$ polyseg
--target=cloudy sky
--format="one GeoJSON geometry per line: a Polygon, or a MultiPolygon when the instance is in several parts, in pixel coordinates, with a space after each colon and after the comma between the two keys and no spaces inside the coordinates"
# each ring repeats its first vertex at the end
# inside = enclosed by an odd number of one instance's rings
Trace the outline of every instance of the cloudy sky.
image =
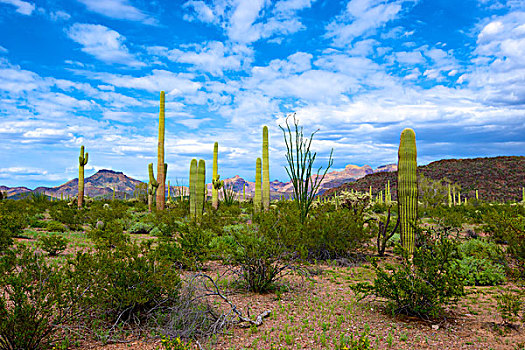
{"type": "Polygon", "coordinates": [[[205,158],[210,175],[213,143],[219,141],[219,172],[223,178],[239,175],[253,181],[256,157],[261,156],[262,125],[269,125],[270,137],[271,178],[287,181],[282,130],[286,115],[295,112],[307,135],[319,128],[311,148],[318,153],[318,165],[325,164],[330,150],[334,148],[335,171],[349,164],[378,166],[397,162],[398,135],[406,126],[416,130],[419,164],[441,159],[504,155],[525,155],[525,3],[521,0],[212,0],[0,0],[0,185],[53,186],[77,177],[79,147],[84,144],[90,155],[86,177],[103,168],[123,171],[134,178],[147,179],[147,163],[156,162],[159,91],[166,90],[166,159],[169,165],[168,180],[187,183],[190,159],[205,158]]]}

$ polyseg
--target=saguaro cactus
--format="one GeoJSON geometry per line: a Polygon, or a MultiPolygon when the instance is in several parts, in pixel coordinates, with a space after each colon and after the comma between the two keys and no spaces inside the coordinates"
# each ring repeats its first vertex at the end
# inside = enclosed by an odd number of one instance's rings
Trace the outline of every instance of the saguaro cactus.
{"type": "Polygon", "coordinates": [[[254,210],[255,212],[259,212],[261,208],[262,203],[261,196],[261,158],[257,158],[256,163],[255,187],[254,199],[253,200],[254,210]]]}
{"type": "Polygon", "coordinates": [[[189,185],[189,189],[190,211],[190,218],[195,219],[196,215],[196,193],[197,171],[197,161],[196,159],[192,159],[190,164],[189,185]]]}
{"type": "Polygon", "coordinates": [[[219,208],[218,207],[218,190],[221,189],[224,184],[224,183],[221,179],[220,181],[220,176],[218,173],[218,142],[215,142],[214,147],[213,157],[212,182],[212,207],[215,209],[219,208]]]}
{"type": "Polygon", "coordinates": [[[270,187],[269,164],[269,155],[268,132],[268,127],[264,125],[263,130],[263,134],[262,157],[262,203],[264,210],[268,210],[270,201],[270,187]]]}
{"type": "Polygon", "coordinates": [[[159,185],[156,195],[157,202],[156,205],[158,210],[164,210],[165,206],[165,184],[166,174],[164,171],[165,167],[164,166],[165,162],[164,157],[164,148],[165,126],[165,94],[163,90],[160,94],[159,125],[158,140],[157,178],[157,181],[159,185]]]}
{"type": "Polygon", "coordinates": [[[415,134],[412,129],[408,128],[402,131],[400,138],[400,142],[398,154],[398,207],[400,222],[400,229],[401,243],[403,247],[409,255],[413,254],[415,239],[415,228],[417,217],[417,201],[418,197],[417,176],[417,155],[415,134]]]}
{"type": "Polygon", "coordinates": [[[196,203],[195,201],[196,209],[196,216],[199,221],[202,217],[204,209],[204,205],[206,193],[207,192],[205,180],[205,160],[200,159],[198,163],[197,175],[196,190],[196,203]]]}
{"type": "Polygon", "coordinates": [[[158,181],[155,178],[153,170],[153,163],[149,163],[148,166],[149,175],[149,179],[147,191],[148,197],[148,209],[151,213],[152,207],[153,199],[158,189],[159,185],[158,181]]]}
{"type": "Polygon", "coordinates": [[[451,207],[452,205],[452,200],[451,187],[449,182],[448,187],[448,196],[447,201],[448,207],[451,207]]]}
{"type": "Polygon", "coordinates": [[[84,157],[84,146],[82,145],[80,150],[79,163],[79,168],[78,189],[78,208],[82,208],[83,207],[84,197],[84,167],[88,162],[88,153],[86,152],[84,157]]]}

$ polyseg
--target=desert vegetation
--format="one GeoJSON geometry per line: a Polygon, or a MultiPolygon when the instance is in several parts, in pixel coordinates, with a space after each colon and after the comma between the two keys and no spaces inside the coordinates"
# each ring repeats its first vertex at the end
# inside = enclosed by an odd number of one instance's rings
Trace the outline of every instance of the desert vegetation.
{"type": "Polygon", "coordinates": [[[525,201],[493,201],[470,193],[466,196],[451,178],[431,179],[417,173],[415,131],[406,128],[401,135],[398,171],[360,191],[356,188],[339,189],[320,196],[315,192],[331,164],[315,164],[316,153],[310,149],[313,133],[306,139],[295,117],[282,128],[287,147],[288,172],[294,186],[294,198],[270,200],[267,127],[263,129],[262,158],[256,160],[256,190],[254,198],[234,194],[220,178],[217,143],[214,148],[212,190],[209,196],[205,182],[205,160],[193,160],[189,168],[189,193],[171,191],[170,185],[164,190],[169,171],[164,161],[164,110],[162,93],[159,126],[159,162],[155,179],[152,163],[149,168],[150,181],[128,198],[84,199],[83,167],[89,159],[82,146],[79,162],[78,198],[54,198],[35,193],[18,201],[0,196],[0,349],[136,348],[159,349],[311,349],[462,348],[525,349],[523,326],[525,322],[525,201]]]}

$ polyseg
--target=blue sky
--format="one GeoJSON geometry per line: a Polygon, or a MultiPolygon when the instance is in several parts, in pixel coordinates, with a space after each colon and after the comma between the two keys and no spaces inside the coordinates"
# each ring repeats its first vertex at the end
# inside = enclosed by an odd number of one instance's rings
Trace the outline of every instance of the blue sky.
{"type": "Polygon", "coordinates": [[[186,183],[191,158],[205,158],[210,175],[213,143],[219,141],[219,173],[225,178],[238,175],[253,181],[256,157],[261,156],[262,125],[269,125],[271,178],[286,181],[285,150],[281,129],[287,114],[295,112],[307,135],[320,128],[311,147],[318,152],[318,165],[325,164],[330,150],[334,149],[334,171],[350,164],[377,166],[397,162],[398,135],[406,126],[416,130],[420,165],[439,159],[507,155],[525,155],[525,2],[518,0],[343,0],[176,0],[0,0],[0,185],[53,186],[77,177],[79,147],[84,144],[90,155],[86,177],[103,168],[121,171],[137,179],[147,179],[147,163],[156,162],[159,91],[166,90],[166,159],[169,165],[167,179],[186,183]]]}

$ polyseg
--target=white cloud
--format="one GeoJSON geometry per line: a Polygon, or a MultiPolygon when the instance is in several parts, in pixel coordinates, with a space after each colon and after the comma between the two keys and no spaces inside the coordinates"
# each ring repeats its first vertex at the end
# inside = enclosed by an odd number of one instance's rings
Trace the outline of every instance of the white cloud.
{"type": "Polygon", "coordinates": [[[195,11],[195,15],[189,14],[184,14],[184,19],[188,21],[193,21],[195,18],[202,22],[207,23],[212,23],[216,21],[216,17],[212,9],[203,1],[195,1],[188,1],[182,6],[185,8],[191,8],[195,11]]]}
{"type": "Polygon", "coordinates": [[[222,76],[224,71],[234,70],[235,71],[240,69],[244,61],[250,61],[250,55],[245,55],[244,52],[236,50],[236,47],[226,47],[222,42],[216,41],[212,41],[199,45],[193,45],[193,47],[186,50],[182,49],[175,49],[164,52],[164,55],[168,57],[171,61],[188,64],[192,65],[194,70],[209,73],[216,76],[222,76]]]}
{"type": "Polygon", "coordinates": [[[162,70],[152,70],[152,74],[136,77],[129,75],[124,75],[109,73],[96,73],[84,71],[76,71],[81,74],[84,74],[90,78],[99,80],[117,87],[145,90],[152,92],[158,92],[162,90],[166,91],[168,95],[174,96],[184,94],[189,94],[196,93],[201,87],[200,83],[192,81],[193,75],[185,73],[174,73],[170,71],[162,70]]]}
{"type": "Polygon", "coordinates": [[[413,3],[416,1],[410,0],[400,0],[387,2],[383,0],[350,0],[347,5],[346,8],[341,15],[327,25],[327,31],[326,36],[333,39],[334,46],[344,46],[350,43],[358,37],[365,36],[375,33],[376,29],[383,27],[387,23],[398,17],[405,3],[413,3]]]}
{"type": "Polygon", "coordinates": [[[66,21],[70,19],[71,17],[72,16],[68,13],[64,11],[60,10],[53,12],[50,13],[50,17],[53,21],[57,21],[61,20],[66,21]]]}
{"type": "Polygon", "coordinates": [[[4,54],[9,52],[9,50],[2,46],[0,46],[0,54],[4,54]]]}
{"type": "Polygon", "coordinates": [[[76,23],[66,31],[71,39],[83,46],[81,50],[86,53],[106,63],[116,63],[134,67],[143,66],[144,64],[136,59],[136,57],[130,53],[128,49],[124,44],[125,38],[117,32],[102,25],[94,24],[86,24],[76,23]]]}
{"type": "Polygon", "coordinates": [[[91,11],[110,18],[142,22],[142,23],[150,25],[156,25],[157,21],[153,18],[137,8],[130,5],[128,0],[76,0],[82,3],[91,11]]]}
{"type": "Polygon", "coordinates": [[[32,13],[35,9],[35,4],[26,1],[18,0],[0,0],[0,3],[3,3],[12,5],[16,7],[16,12],[25,15],[31,15],[32,13]]]}

